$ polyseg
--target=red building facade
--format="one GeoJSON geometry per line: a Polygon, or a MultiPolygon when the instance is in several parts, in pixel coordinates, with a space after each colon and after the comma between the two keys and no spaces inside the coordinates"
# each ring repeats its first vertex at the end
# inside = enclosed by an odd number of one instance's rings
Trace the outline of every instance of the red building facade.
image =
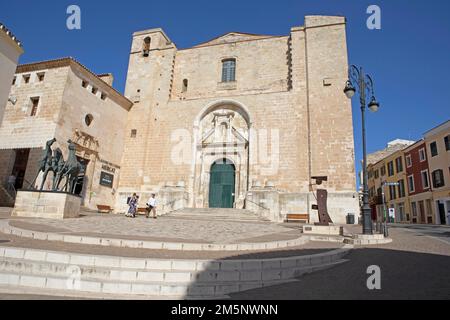
{"type": "Polygon", "coordinates": [[[404,150],[406,167],[406,186],[409,197],[411,216],[411,222],[416,223],[427,224],[434,223],[433,219],[432,196],[432,188],[430,176],[428,159],[426,147],[426,144],[422,139],[413,145],[404,150]]]}

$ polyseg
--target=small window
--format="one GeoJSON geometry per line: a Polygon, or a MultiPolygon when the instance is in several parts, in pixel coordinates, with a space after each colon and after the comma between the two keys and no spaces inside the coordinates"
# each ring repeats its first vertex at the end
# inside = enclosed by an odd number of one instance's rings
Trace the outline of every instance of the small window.
{"type": "Polygon", "coordinates": [[[137,134],[137,130],[136,129],[132,129],[131,132],[130,137],[132,138],[136,138],[137,134]]]}
{"type": "Polygon", "coordinates": [[[411,193],[415,192],[414,180],[414,176],[413,175],[409,175],[411,176],[408,176],[408,187],[409,193],[411,193]]]}
{"type": "Polygon", "coordinates": [[[188,86],[188,79],[184,79],[182,85],[182,93],[183,93],[187,92],[188,86]]]}
{"type": "Polygon", "coordinates": [[[450,135],[448,135],[444,138],[444,142],[446,151],[449,151],[450,149],[450,135]]]}
{"type": "Polygon", "coordinates": [[[236,59],[227,59],[222,61],[222,82],[231,82],[235,81],[236,59]]]}
{"type": "Polygon", "coordinates": [[[419,150],[419,156],[420,162],[424,162],[426,159],[425,149],[423,148],[419,150]]]}
{"type": "Polygon", "coordinates": [[[23,75],[23,79],[25,84],[28,84],[30,81],[30,75],[29,74],[27,75],[23,75]]]}
{"type": "Polygon", "coordinates": [[[37,76],[39,82],[43,82],[45,77],[45,73],[41,72],[43,73],[38,73],[37,76]]]}
{"type": "Polygon", "coordinates": [[[91,126],[92,122],[93,122],[94,118],[91,114],[89,114],[85,116],[85,123],[88,127],[91,126]]]}
{"type": "Polygon", "coordinates": [[[31,109],[30,116],[36,116],[38,110],[39,102],[39,97],[33,97],[35,98],[30,98],[31,105],[31,109]]]}
{"type": "Polygon", "coordinates": [[[374,178],[377,179],[379,178],[379,170],[378,169],[374,171],[374,178]]]}
{"type": "Polygon", "coordinates": [[[98,88],[94,87],[93,86],[91,91],[93,95],[94,93],[94,95],[97,94],[98,90],[98,88]]]}
{"type": "Polygon", "coordinates": [[[14,77],[12,83],[13,87],[16,83],[17,79],[17,77],[14,77]]]}
{"type": "Polygon", "coordinates": [[[399,198],[402,198],[406,196],[404,180],[403,179],[398,181],[398,190],[399,198]]]}
{"type": "Polygon", "coordinates": [[[394,166],[393,161],[390,161],[388,164],[388,176],[393,176],[394,174],[394,166]]]}
{"type": "Polygon", "coordinates": [[[421,170],[421,174],[422,188],[424,189],[428,189],[429,187],[428,170],[423,170],[422,172],[421,170]]]}
{"type": "Polygon", "coordinates": [[[385,176],[386,174],[386,167],[383,165],[380,170],[381,176],[385,176]]]}
{"type": "Polygon", "coordinates": [[[394,185],[390,185],[389,187],[390,197],[391,200],[395,200],[396,198],[396,187],[394,185]]]}
{"type": "Polygon", "coordinates": [[[437,143],[436,142],[432,142],[430,145],[431,156],[434,157],[438,155],[437,143]]]}
{"type": "MultiPolygon", "coordinates": [[[[413,217],[417,217],[417,206],[416,202],[412,202],[411,204],[412,210],[412,215],[413,217]]],[[[413,220],[414,222],[414,219],[413,220]]]]}
{"type": "Polygon", "coordinates": [[[395,161],[396,161],[396,167],[397,173],[399,173],[403,171],[403,166],[402,157],[397,157],[395,161]]]}
{"type": "Polygon", "coordinates": [[[105,92],[104,94],[102,91],[101,95],[101,99],[103,100],[106,100],[107,96],[105,92]]]}
{"type": "Polygon", "coordinates": [[[148,57],[149,55],[151,43],[151,39],[150,37],[146,37],[144,40],[143,47],[143,55],[144,57],[148,57]]]}
{"type": "Polygon", "coordinates": [[[436,170],[432,173],[433,185],[434,188],[440,188],[444,186],[445,185],[443,173],[443,170],[439,169],[437,170],[436,170]]]}
{"type": "Polygon", "coordinates": [[[84,80],[82,82],[82,86],[83,88],[87,88],[88,86],[88,82],[84,80]]]}
{"type": "Polygon", "coordinates": [[[412,165],[412,161],[411,156],[412,155],[408,154],[405,159],[406,159],[407,168],[410,168],[412,165]]]}

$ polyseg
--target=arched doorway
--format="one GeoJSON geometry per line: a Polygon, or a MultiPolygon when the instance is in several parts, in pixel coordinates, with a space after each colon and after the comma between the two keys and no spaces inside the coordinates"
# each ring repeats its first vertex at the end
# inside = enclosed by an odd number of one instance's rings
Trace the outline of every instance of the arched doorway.
{"type": "Polygon", "coordinates": [[[235,166],[231,162],[226,159],[222,159],[217,161],[212,164],[210,172],[209,202],[209,208],[233,208],[235,199],[235,166]]]}
{"type": "Polygon", "coordinates": [[[242,209],[245,203],[245,197],[248,189],[249,181],[250,155],[250,131],[251,125],[250,116],[246,107],[237,101],[227,100],[219,100],[211,103],[204,107],[195,119],[193,128],[194,138],[194,157],[191,163],[191,179],[190,184],[192,192],[191,205],[196,208],[223,207],[232,207],[242,209]],[[233,186],[225,187],[213,185],[215,181],[211,181],[213,164],[218,160],[222,161],[222,159],[227,159],[229,166],[221,169],[227,169],[231,172],[234,171],[233,180],[233,186]],[[232,190],[225,193],[224,198],[231,193],[231,200],[218,200],[225,190],[232,190]]]}

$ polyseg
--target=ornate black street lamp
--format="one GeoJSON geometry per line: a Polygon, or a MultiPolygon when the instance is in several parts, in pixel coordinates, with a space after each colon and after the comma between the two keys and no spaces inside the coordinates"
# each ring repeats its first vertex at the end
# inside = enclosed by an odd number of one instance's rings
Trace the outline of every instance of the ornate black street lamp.
{"type": "Polygon", "coordinates": [[[362,127],[363,149],[363,202],[361,212],[363,219],[363,234],[373,234],[372,226],[371,211],[369,203],[368,178],[367,165],[365,117],[365,113],[366,105],[372,112],[376,112],[379,107],[379,103],[375,100],[373,81],[369,75],[364,74],[363,69],[359,68],[352,64],[349,69],[349,76],[345,87],[344,92],[349,99],[353,97],[358,89],[360,97],[360,101],[362,116],[362,127]],[[370,100],[367,105],[367,96],[369,96],[370,100]],[[355,89],[354,83],[357,84],[355,89]]]}

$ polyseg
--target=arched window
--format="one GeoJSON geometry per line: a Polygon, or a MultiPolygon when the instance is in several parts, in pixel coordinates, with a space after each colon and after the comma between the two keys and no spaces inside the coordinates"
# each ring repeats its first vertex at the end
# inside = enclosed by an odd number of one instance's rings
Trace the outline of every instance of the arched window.
{"type": "Polygon", "coordinates": [[[222,82],[230,82],[235,81],[235,77],[236,61],[235,59],[226,59],[222,61],[222,82]]]}
{"type": "Polygon", "coordinates": [[[85,116],[85,124],[89,127],[92,123],[94,119],[93,115],[91,114],[89,114],[85,116]]]}
{"type": "Polygon", "coordinates": [[[187,92],[188,86],[188,79],[184,79],[182,85],[182,93],[183,93],[187,92]]]}
{"type": "Polygon", "coordinates": [[[143,55],[144,57],[148,57],[149,55],[150,47],[151,43],[151,39],[150,37],[146,37],[144,40],[143,47],[143,55]]]}

